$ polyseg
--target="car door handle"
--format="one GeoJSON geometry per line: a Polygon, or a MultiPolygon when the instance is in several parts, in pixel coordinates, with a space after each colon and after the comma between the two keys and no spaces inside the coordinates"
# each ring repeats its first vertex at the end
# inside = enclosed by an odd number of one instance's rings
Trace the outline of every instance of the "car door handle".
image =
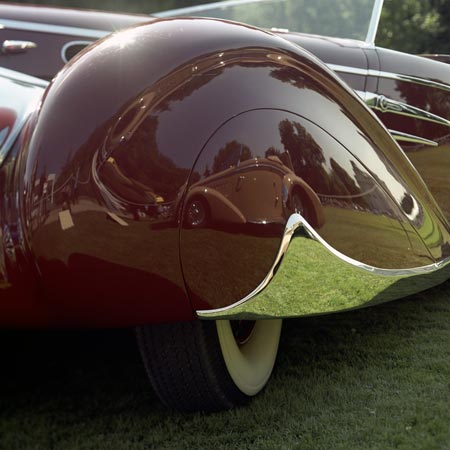
{"type": "Polygon", "coordinates": [[[31,41],[13,40],[4,40],[1,46],[1,54],[11,54],[24,53],[29,49],[36,48],[37,44],[31,41]]]}

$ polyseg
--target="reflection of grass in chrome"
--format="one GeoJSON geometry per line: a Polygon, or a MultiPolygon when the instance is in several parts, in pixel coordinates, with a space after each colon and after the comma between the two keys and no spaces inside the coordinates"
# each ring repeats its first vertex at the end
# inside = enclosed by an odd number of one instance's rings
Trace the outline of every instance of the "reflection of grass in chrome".
{"type": "Polygon", "coordinates": [[[350,257],[376,267],[391,268],[417,267],[431,263],[430,259],[425,255],[426,251],[415,233],[409,233],[409,240],[405,235],[405,231],[397,221],[382,215],[376,215],[361,211],[345,209],[340,209],[328,207],[324,209],[327,224],[322,229],[318,230],[320,235],[335,248],[350,257]],[[410,240],[416,250],[415,254],[410,249],[410,240]]]}
{"type": "MultiPolygon", "coordinates": [[[[340,311],[355,308],[398,298],[427,288],[434,284],[434,278],[428,276],[402,280],[398,277],[377,276],[369,272],[358,269],[338,259],[316,241],[302,237],[298,237],[293,240],[280,268],[269,286],[258,296],[253,300],[241,305],[234,309],[234,314],[239,314],[239,318],[260,318],[269,317],[277,314],[286,317],[321,314],[340,311]]],[[[448,271],[439,275],[439,282],[444,281],[448,275],[448,271]]]]}
{"type": "Polygon", "coordinates": [[[214,309],[237,301],[244,297],[260,283],[268,272],[275,258],[279,244],[279,238],[273,237],[265,237],[247,236],[219,231],[206,229],[202,230],[184,230],[182,234],[182,258],[185,263],[183,269],[189,288],[196,294],[206,299],[214,309]]]}

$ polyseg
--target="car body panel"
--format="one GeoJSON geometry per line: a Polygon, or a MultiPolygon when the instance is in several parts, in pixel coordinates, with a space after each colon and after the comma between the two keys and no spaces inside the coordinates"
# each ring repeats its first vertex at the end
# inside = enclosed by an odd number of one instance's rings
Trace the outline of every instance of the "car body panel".
{"type": "MultiPolygon", "coordinates": [[[[257,297],[276,272],[291,241],[292,220],[336,257],[373,274],[374,297],[403,277],[443,269],[449,256],[450,230],[447,217],[409,159],[375,114],[388,125],[386,113],[370,107],[368,94],[388,93],[381,75],[390,69],[381,50],[359,42],[280,32],[276,34],[245,25],[218,20],[186,18],[159,20],[101,39],[78,53],[55,77],[42,100],[4,164],[4,197],[10,199],[2,216],[3,228],[9,230],[10,242],[4,246],[6,288],[3,299],[2,325],[27,326],[124,326],[155,322],[193,320],[197,314],[210,318],[217,309],[232,308],[257,297]],[[199,225],[186,221],[191,203],[203,194],[211,219],[199,225]],[[240,148],[239,156],[230,150],[233,161],[224,167],[214,163],[235,144],[240,148]],[[10,291],[31,278],[26,295],[10,291]],[[281,161],[284,153],[289,154],[293,165],[281,161]],[[378,281],[386,275],[390,278],[386,286],[378,281]],[[241,159],[243,146],[249,149],[247,156],[241,159]]],[[[301,307],[271,313],[275,317],[324,313],[372,304],[366,296],[358,302],[317,304],[303,299],[301,307]]],[[[437,67],[432,94],[448,81],[437,73],[446,65],[421,58],[437,67]]],[[[295,284],[283,304],[294,305],[295,284]]],[[[68,35],[55,35],[55,49],[60,47],[68,35]]],[[[410,284],[415,292],[437,282],[410,284]]],[[[70,14],[65,13],[54,21],[59,28],[70,14]]],[[[421,66],[411,76],[426,77],[421,66]]],[[[395,83],[405,83],[403,79],[389,78],[395,83]]],[[[45,23],[45,12],[37,22],[45,23]]]]}

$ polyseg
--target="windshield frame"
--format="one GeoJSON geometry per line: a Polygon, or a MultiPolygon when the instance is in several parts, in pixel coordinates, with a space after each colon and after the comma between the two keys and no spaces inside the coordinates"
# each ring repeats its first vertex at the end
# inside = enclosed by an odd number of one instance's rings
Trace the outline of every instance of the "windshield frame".
{"type": "Polygon", "coordinates": [[[373,45],[375,44],[375,40],[380,20],[382,8],[383,6],[384,0],[375,0],[374,6],[372,11],[372,15],[370,21],[368,31],[365,42],[368,44],[373,45]]]}
{"type": "MultiPolygon", "coordinates": [[[[156,13],[152,13],[153,16],[160,18],[164,18],[180,16],[194,16],[201,17],[203,12],[205,12],[211,9],[241,5],[249,3],[259,3],[271,0],[226,0],[215,2],[168,10],[156,13]]],[[[384,0],[374,0],[374,3],[366,37],[363,42],[370,46],[374,46],[384,0]]],[[[280,23],[278,27],[270,28],[273,30],[283,29],[280,23]]],[[[300,33],[302,32],[293,30],[291,31],[300,33]]]]}

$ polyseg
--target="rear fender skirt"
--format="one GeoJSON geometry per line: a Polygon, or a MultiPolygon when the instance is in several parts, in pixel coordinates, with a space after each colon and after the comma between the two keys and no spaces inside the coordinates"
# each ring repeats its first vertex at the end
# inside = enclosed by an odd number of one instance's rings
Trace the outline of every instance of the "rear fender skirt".
{"type": "Polygon", "coordinates": [[[365,264],[348,257],[329,245],[301,215],[293,214],[288,220],[277,257],[267,276],[258,287],[244,298],[230,306],[211,310],[197,310],[198,316],[203,319],[251,320],[271,318],[288,318],[329,313],[369,306],[411,295],[441,283],[450,277],[450,258],[426,266],[403,269],[382,269],[365,264]]]}
{"type": "Polygon", "coordinates": [[[194,310],[229,306],[253,291],[267,275],[277,255],[288,218],[295,212],[305,215],[320,236],[345,255],[382,268],[416,267],[444,259],[450,230],[445,219],[417,173],[389,133],[348,86],[311,54],[271,33],[241,24],[209,19],[167,19],[132,28],[101,40],[74,56],[46,90],[33,133],[25,146],[20,171],[20,206],[24,224],[23,247],[35,260],[49,321],[60,326],[110,326],[192,319],[194,310]],[[204,227],[185,228],[184,216],[191,189],[207,185],[219,192],[245,217],[245,223],[228,223],[226,219],[206,221],[204,227]],[[373,249],[385,238],[395,246],[373,249]],[[229,177],[221,181],[213,174],[227,170],[229,177]],[[292,173],[292,189],[286,188],[285,177],[292,173]],[[295,177],[301,178],[312,189],[303,189],[295,177]],[[325,209],[317,215],[312,209],[325,209]]]}

